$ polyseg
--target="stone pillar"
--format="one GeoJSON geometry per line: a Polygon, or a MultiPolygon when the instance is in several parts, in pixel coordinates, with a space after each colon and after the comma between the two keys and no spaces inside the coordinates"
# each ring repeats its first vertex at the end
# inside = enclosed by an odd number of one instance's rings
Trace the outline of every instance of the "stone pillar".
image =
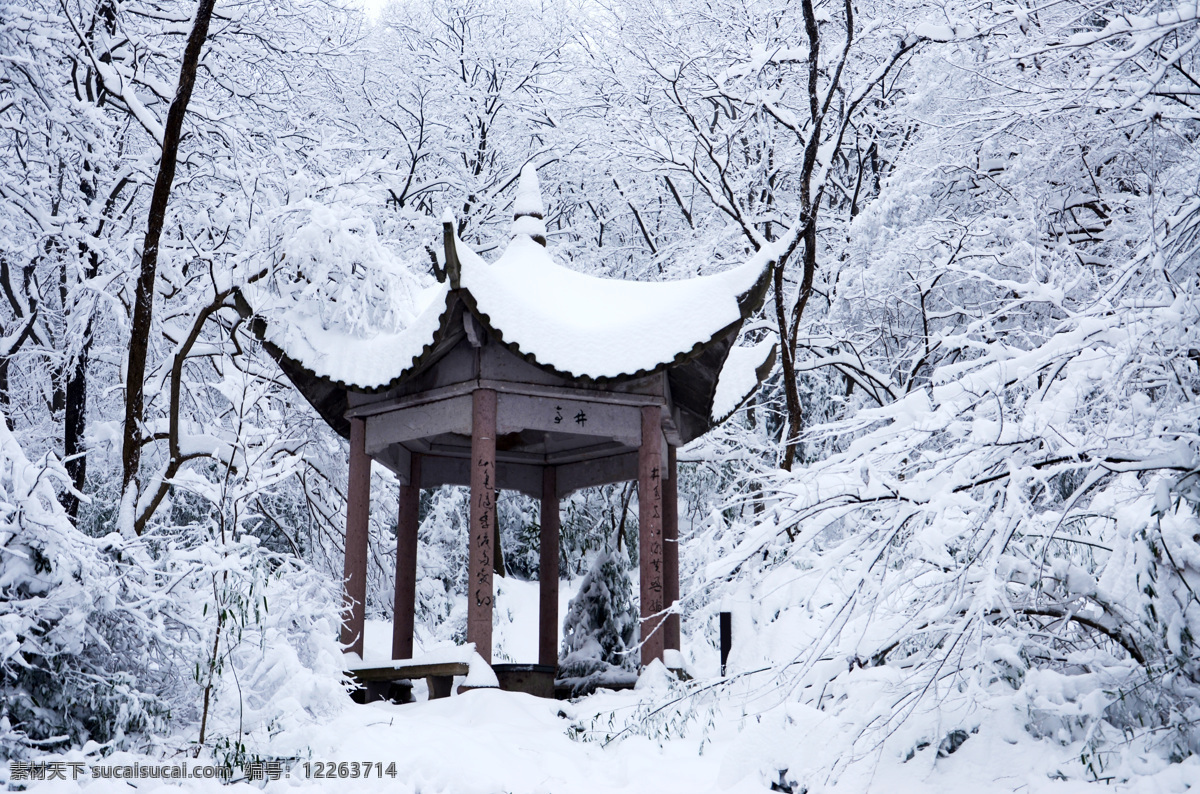
{"type": "Polygon", "coordinates": [[[363,635],[365,619],[366,579],[367,575],[371,461],[365,450],[365,420],[361,418],[350,418],[351,429],[347,497],[347,519],[344,550],[343,615],[341,642],[347,651],[363,656],[363,635]]]}
{"type": "Polygon", "coordinates": [[[470,505],[468,607],[467,640],[474,643],[477,651],[490,665],[491,653],[493,606],[493,542],[496,519],[495,491],[496,477],[496,439],[497,393],[489,389],[476,389],[473,393],[473,414],[470,471],[470,505]]]}
{"type": "MultiPolygon", "coordinates": [[[[667,471],[667,479],[664,484],[663,501],[663,582],[664,604],[669,607],[677,602],[679,597],[679,569],[677,477],[676,447],[671,444],[668,448],[667,471]]],[[[664,628],[664,644],[667,649],[680,650],[680,614],[671,614],[666,617],[664,628]]]]}
{"type": "Polygon", "coordinates": [[[392,659],[411,659],[413,655],[418,542],[421,460],[418,454],[412,452],[408,484],[401,486],[398,517],[396,569],[392,648],[392,659]]]}
{"type": "Polygon", "coordinates": [[[540,552],[539,589],[540,593],[538,663],[544,665],[556,665],[558,652],[559,545],[560,541],[560,519],[555,466],[545,466],[543,470],[543,482],[540,512],[540,552]]]}
{"type": "Polygon", "coordinates": [[[664,633],[661,626],[662,618],[658,614],[664,607],[663,576],[663,555],[662,470],[663,466],[662,453],[663,437],[661,427],[660,410],[659,406],[642,406],[642,412],[638,491],[639,495],[639,530],[641,637],[641,661],[644,666],[655,659],[662,660],[664,647],[664,633]]]}

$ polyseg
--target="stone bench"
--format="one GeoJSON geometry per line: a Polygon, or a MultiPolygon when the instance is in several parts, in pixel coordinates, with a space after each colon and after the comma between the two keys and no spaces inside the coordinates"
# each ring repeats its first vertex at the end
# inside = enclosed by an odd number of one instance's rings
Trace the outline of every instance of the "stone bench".
{"type": "Polygon", "coordinates": [[[422,663],[418,661],[408,664],[398,661],[386,666],[351,668],[348,673],[361,685],[365,695],[363,702],[371,702],[383,699],[397,700],[401,702],[411,702],[411,679],[426,678],[429,690],[429,698],[433,699],[451,696],[453,677],[469,675],[470,664],[462,662],[422,663]],[[402,696],[396,689],[404,690],[402,696]]]}
{"type": "Polygon", "coordinates": [[[496,679],[487,663],[475,652],[472,643],[461,647],[428,653],[413,659],[393,660],[381,663],[363,662],[354,654],[346,654],[347,673],[361,685],[353,697],[357,702],[367,703],[385,699],[403,703],[412,701],[411,691],[413,679],[424,678],[428,685],[429,699],[450,697],[455,676],[465,676],[467,688],[496,687],[496,679]]]}

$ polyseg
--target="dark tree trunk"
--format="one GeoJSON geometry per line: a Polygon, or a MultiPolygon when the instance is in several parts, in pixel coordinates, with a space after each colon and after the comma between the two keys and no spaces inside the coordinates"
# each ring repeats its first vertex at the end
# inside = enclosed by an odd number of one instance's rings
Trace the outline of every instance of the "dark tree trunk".
{"type": "Polygon", "coordinates": [[[32,335],[33,319],[36,313],[31,313],[31,317],[25,318],[23,328],[17,335],[15,340],[7,350],[0,352],[0,410],[3,414],[6,426],[11,432],[13,425],[10,414],[11,408],[9,374],[9,366],[11,357],[24,343],[32,335]]]}
{"type": "Polygon", "coordinates": [[[13,423],[11,417],[11,403],[9,393],[9,372],[10,356],[0,356],[0,411],[3,415],[5,424],[9,431],[13,431],[13,423]]]}
{"type": "MultiPolygon", "coordinates": [[[[83,438],[86,428],[86,404],[87,368],[90,355],[91,333],[91,320],[86,325],[79,351],[73,360],[66,362],[60,376],[63,383],[61,390],[64,416],[63,429],[63,451],[66,469],[76,491],[82,491],[86,482],[86,458],[84,454],[83,438]]],[[[60,274],[60,302],[68,327],[64,329],[64,343],[69,349],[69,321],[73,312],[68,307],[70,295],[66,265],[64,261],[60,274]]],[[[85,243],[79,243],[79,256],[88,263],[83,274],[85,279],[95,276],[98,266],[98,258],[85,243]]],[[[61,496],[62,507],[73,518],[77,518],[80,500],[74,493],[68,492],[61,496]]],[[[94,198],[95,192],[91,183],[85,179],[82,186],[85,197],[90,201],[94,198]]],[[[91,170],[85,162],[85,170],[91,170]]],[[[79,223],[84,224],[85,219],[81,218],[79,223]]]]}
{"type": "Polygon", "coordinates": [[[141,430],[144,411],[144,380],[149,347],[159,247],[169,197],[176,170],[182,124],[193,89],[202,46],[207,36],[215,0],[200,0],[192,30],[185,48],[176,95],[169,109],[163,135],[162,157],[150,204],[147,230],[142,249],[139,275],[136,283],[126,379],[126,406],[122,448],[123,477],[122,492],[127,499],[132,488],[135,505],[143,440],[141,430]]]}
{"type": "Polygon", "coordinates": [[[773,272],[776,317],[780,338],[780,360],[783,371],[783,382],[785,393],[785,404],[787,416],[786,436],[783,440],[785,447],[785,452],[781,467],[785,470],[791,470],[796,457],[798,434],[802,425],[802,415],[793,357],[794,343],[789,332],[783,282],[783,268],[780,264],[773,272]]]}
{"type": "MultiPolygon", "coordinates": [[[[76,491],[82,492],[86,483],[87,462],[83,442],[86,426],[87,388],[87,371],[90,343],[90,322],[81,350],[69,370],[65,389],[64,448],[65,466],[76,491]]],[[[67,493],[64,507],[72,518],[78,517],[79,499],[74,493],[67,493]]]]}

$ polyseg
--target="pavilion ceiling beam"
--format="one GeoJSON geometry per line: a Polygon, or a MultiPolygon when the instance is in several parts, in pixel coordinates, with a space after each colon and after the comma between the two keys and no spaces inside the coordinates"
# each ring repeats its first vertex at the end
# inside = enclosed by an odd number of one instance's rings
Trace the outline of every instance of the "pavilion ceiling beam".
{"type": "MultiPolygon", "coordinates": [[[[538,397],[520,394],[498,394],[497,432],[500,436],[529,430],[608,439],[620,446],[637,448],[641,441],[640,411],[645,407],[574,399],[538,397]]],[[[461,395],[434,402],[428,402],[366,416],[366,452],[375,457],[392,445],[432,438],[446,434],[471,435],[470,396],[461,395]]]]}
{"type": "Polygon", "coordinates": [[[366,419],[367,432],[366,447],[367,453],[374,455],[390,445],[431,437],[445,433],[455,433],[470,436],[472,428],[471,415],[472,398],[466,395],[369,416],[366,419]]]}
{"type": "Polygon", "coordinates": [[[410,485],[410,475],[412,454],[409,450],[402,446],[395,444],[371,455],[372,459],[379,463],[394,473],[402,486],[410,485]]]}
{"type": "Polygon", "coordinates": [[[561,498],[579,489],[638,479],[638,452],[634,451],[627,454],[600,459],[577,462],[556,467],[558,496],[561,498]]]}
{"type": "MultiPolygon", "coordinates": [[[[435,488],[444,485],[470,485],[470,459],[466,457],[449,457],[422,455],[421,488],[435,488]]],[[[541,466],[498,462],[495,483],[499,489],[517,491],[536,498],[541,496],[541,466]]]]}
{"type": "MultiPolygon", "coordinates": [[[[550,440],[547,451],[524,449],[510,449],[496,453],[500,462],[535,465],[561,465],[634,452],[637,448],[616,441],[596,439],[597,443],[582,447],[577,444],[565,444],[559,449],[553,449],[555,439],[550,440]]],[[[458,439],[443,436],[435,439],[422,439],[406,442],[406,446],[426,454],[455,458],[470,458],[467,438],[463,438],[461,443],[455,443],[458,439]]]]}
{"type": "Polygon", "coordinates": [[[640,415],[641,408],[636,406],[547,395],[508,394],[500,393],[498,403],[497,431],[500,435],[525,430],[537,430],[613,439],[633,447],[640,445],[641,438],[640,415]]]}
{"type": "Polygon", "coordinates": [[[442,400],[452,397],[471,394],[476,388],[486,388],[505,394],[521,394],[533,396],[637,406],[664,404],[664,396],[657,394],[589,388],[568,388],[483,378],[479,379],[466,379],[461,382],[423,391],[419,394],[390,398],[378,398],[355,405],[345,412],[346,418],[363,417],[442,400]]]}

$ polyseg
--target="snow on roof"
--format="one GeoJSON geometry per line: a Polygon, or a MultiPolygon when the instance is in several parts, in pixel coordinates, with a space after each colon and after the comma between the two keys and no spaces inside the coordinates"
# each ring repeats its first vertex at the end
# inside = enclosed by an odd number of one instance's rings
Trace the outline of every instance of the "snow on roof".
{"type": "MultiPolygon", "coordinates": [[[[457,249],[461,267],[460,284],[491,329],[522,353],[532,356],[539,364],[572,376],[602,379],[653,371],[711,341],[719,332],[744,318],[738,300],[756,286],[771,261],[765,252],[723,273],[679,281],[641,282],[606,279],[573,271],[555,263],[546,249],[527,235],[517,234],[497,262],[489,264],[459,241],[457,249]]],[[[300,306],[271,316],[263,338],[314,375],[352,387],[375,390],[396,381],[414,366],[426,348],[434,343],[449,305],[450,285],[441,283],[414,299],[416,318],[404,329],[366,336],[324,326],[319,317],[300,306]]]]}
{"type": "Polygon", "coordinates": [[[514,219],[512,234],[514,238],[520,235],[525,235],[545,247],[547,230],[544,219],[545,214],[535,167],[528,162],[521,170],[517,192],[514,202],[514,219]]]}
{"type": "Polygon", "coordinates": [[[368,336],[361,336],[340,328],[326,328],[317,315],[298,308],[270,317],[263,340],[275,345],[289,357],[317,376],[352,386],[372,388],[389,382],[411,368],[438,331],[442,314],[445,309],[449,285],[441,284],[426,291],[414,301],[422,307],[411,324],[397,332],[383,332],[368,336]]]}
{"type": "Polygon", "coordinates": [[[761,276],[768,260],[759,256],[740,266],[716,275],[671,282],[637,282],[602,278],[573,271],[554,263],[547,250],[526,236],[516,235],[500,259],[490,266],[477,256],[464,250],[460,255],[462,266],[461,285],[469,291],[479,311],[503,339],[545,366],[578,377],[607,378],[653,370],[711,340],[720,331],[742,319],[738,298],[752,289],[761,276]]]}
{"type": "Polygon", "coordinates": [[[774,340],[768,339],[748,347],[735,347],[731,349],[718,379],[711,412],[711,419],[716,424],[720,424],[739,408],[757,387],[760,381],[759,369],[769,362],[775,352],[776,346],[774,340]]]}
{"type": "Polygon", "coordinates": [[[517,235],[525,235],[534,240],[540,237],[545,240],[546,232],[545,222],[541,218],[530,215],[523,215],[515,218],[512,228],[512,233],[514,237],[517,235]]]}
{"type": "Polygon", "coordinates": [[[521,170],[513,211],[515,217],[530,215],[538,217],[544,217],[544,209],[542,201],[540,188],[535,166],[531,163],[527,163],[521,170]]]}

